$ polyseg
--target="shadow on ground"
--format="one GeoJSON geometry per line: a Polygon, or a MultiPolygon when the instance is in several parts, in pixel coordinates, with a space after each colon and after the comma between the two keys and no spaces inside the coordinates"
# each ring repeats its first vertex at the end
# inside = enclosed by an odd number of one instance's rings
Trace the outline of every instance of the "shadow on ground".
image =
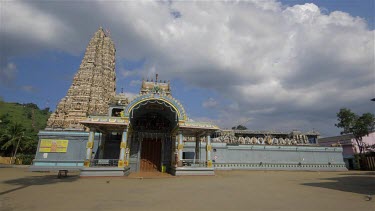
{"type": "Polygon", "coordinates": [[[7,180],[2,182],[3,184],[7,184],[12,186],[16,186],[15,188],[0,192],[0,196],[6,194],[19,190],[26,188],[30,186],[47,185],[59,183],[70,182],[72,182],[80,178],[79,177],[78,175],[73,176],[69,176],[61,178],[57,178],[57,176],[55,175],[46,175],[44,176],[30,176],[22,178],[7,180]]]}
{"type": "Polygon", "coordinates": [[[352,170],[348,173],[340,174],[341,175],[351,175],[356,176],[367,175],[371,175],[375,176],[375,171],[362,171],[356,170],[352,170]]]}
{"type": "Polygon", "coordinates": [[[301,185],[331,189],[340,191],[349,192],[368,195],[375,195],[375,178],[372,173],[365,173],[361,174],[347,174],[346,176],[329,178],[323,178],[324,181],[313,183],[304,183],[301,185]],[[329,180],[329,182],[326,181],[329,180]]]}

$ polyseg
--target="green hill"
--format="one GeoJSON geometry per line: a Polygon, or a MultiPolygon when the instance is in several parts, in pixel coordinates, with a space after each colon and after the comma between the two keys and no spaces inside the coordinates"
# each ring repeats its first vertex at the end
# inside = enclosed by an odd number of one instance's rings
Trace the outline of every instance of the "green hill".
{"type": "Polygon", "coordinates": [[[15,103],[1,102],[0,100],[0,118],[2,127],[6,127],[10,123],[20,123],[26,130],[26,131],[31,133],[36,132],[36,133],[40,130],[45,128],[49,115],[50,115],[49,108],[42,110],[39,109],[38,106],[32,103],[24,104],[15,103]]]}
{"type": "MultiPolygon", "coordinates": [[[[32,103],[23,104],[17,103],[13,103],[5,102],[0,99],[0,138],[8,131],[10,126],[16,124],[20,124],[24,131],[24,136],[28,137],[28,141],[21,146],[19,153],[26,155],[34,155],[37,147],[38,141],[38,136],[37,138],[38,131],[44,129],[46,126],[47,120],[51,113],[48,108],[43,109],[39,109],[37,105],[32,103]]],[[[6,156],[10,156],[13,151],[13,147],[11,147],[6,150],[2,150],[1,147],[4,143],[4,140],[0,139],[0,155],[6,156]]]]}

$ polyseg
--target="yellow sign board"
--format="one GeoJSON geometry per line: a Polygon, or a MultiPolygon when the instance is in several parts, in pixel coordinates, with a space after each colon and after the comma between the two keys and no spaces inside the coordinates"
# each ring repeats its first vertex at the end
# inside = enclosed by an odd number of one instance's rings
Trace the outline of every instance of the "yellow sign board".
{"type": "Polygon", "coordinates": [[[45,139],[41,139],[40,145],[39,148],[39,152],[50,152],[63,153],[67,152],[68,144],[69,141],[67,140],[46,139],[45,139]]]}

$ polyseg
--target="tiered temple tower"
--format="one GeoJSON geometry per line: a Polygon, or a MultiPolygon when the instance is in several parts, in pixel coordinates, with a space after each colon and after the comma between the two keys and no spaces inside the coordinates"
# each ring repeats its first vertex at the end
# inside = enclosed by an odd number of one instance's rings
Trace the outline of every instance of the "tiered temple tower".
{"type": "Polygon", "coordinates": [[[66,96],[62,98],[57,107],[55,112],[49,117],[47,124],[47,128],[78,129],[83,129],[83,126],[78,122],[84,119],[89,115],[106,115],[108,112],[108,104],[115,95],[116,85],[115,60],[115,49],[114,44],[110,37],[100,27],[88,44],[85,54],[78,71],[74,77],[73,82],[68,91],[66,96]]]}

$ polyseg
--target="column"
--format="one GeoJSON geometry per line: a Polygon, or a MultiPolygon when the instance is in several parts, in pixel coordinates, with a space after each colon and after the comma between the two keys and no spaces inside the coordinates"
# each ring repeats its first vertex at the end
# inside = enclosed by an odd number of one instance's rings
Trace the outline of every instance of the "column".
{"type": "Polygon", "coordinates": [[[128,165],[128,160],[126,160],[125,154],[127,150],[128,152],[127,145],[127,129],[124,129],[123,134],[122,132],[122,137],[120,147],[120,154],[118,163],[118,167],[120,168],[128,165]]]}
{"type": "Polygon", "coordinates": [[[127,146],[125,150],[125,166],[129,166],[130,158],[130,152],[131,140],[132,136],[131,138],[131,133],[132,132],[128,131],[127,140],[127,146]]]}
{"type": "Polygon", "coordinates": [[[207,149],[206,153],[207,167],[212,167],[211,152],[212,151],[211,140],[210,135],[207,135],[206,146],[206,151],[207,149]]]}
{"type": "Polygon", "coordinates": [[[199,146],[200,141],[200,137],[198,136],[196,136],[195,139],[195,159],[199,161],[200,161],[199,152],[200,154],[200,144],[199,146]]]}
{"type": "Polygon", "coordinates": [[[94,129],[90,129],[88,140],[86,147],[86,158],[84,162],[84,166],[87,167],[89,167],[90,166],[90,162],[91,160],[94,143],[95,131],[94,129]]]}
{"type": "Polygon", "coordinates": [[[171,137],[172,147],[171,159],[172,163],[171,163],[173,167],[177,167],[178,157],[178,151],[177,147],[178,143],[178,135],[174,135],[174,133],[171,137]]]}
{"type": "Polygon", "coordinates": [[[105,141],[106,137],[105,139],[105,134],[102,133],[101,137],[100,137],[99,152],[99,159],[103,159],[104,157],[104,153],[105,141]]]}
{"type": "Polygon", "coordinates": [[[182,132],[179,132],[178,139],[178,163],[177,161],[178,167],[180,167],[184,164],[182,162],[183,156],[183,148],[184,146],[183,141],[183,137],[182,132]]]}

